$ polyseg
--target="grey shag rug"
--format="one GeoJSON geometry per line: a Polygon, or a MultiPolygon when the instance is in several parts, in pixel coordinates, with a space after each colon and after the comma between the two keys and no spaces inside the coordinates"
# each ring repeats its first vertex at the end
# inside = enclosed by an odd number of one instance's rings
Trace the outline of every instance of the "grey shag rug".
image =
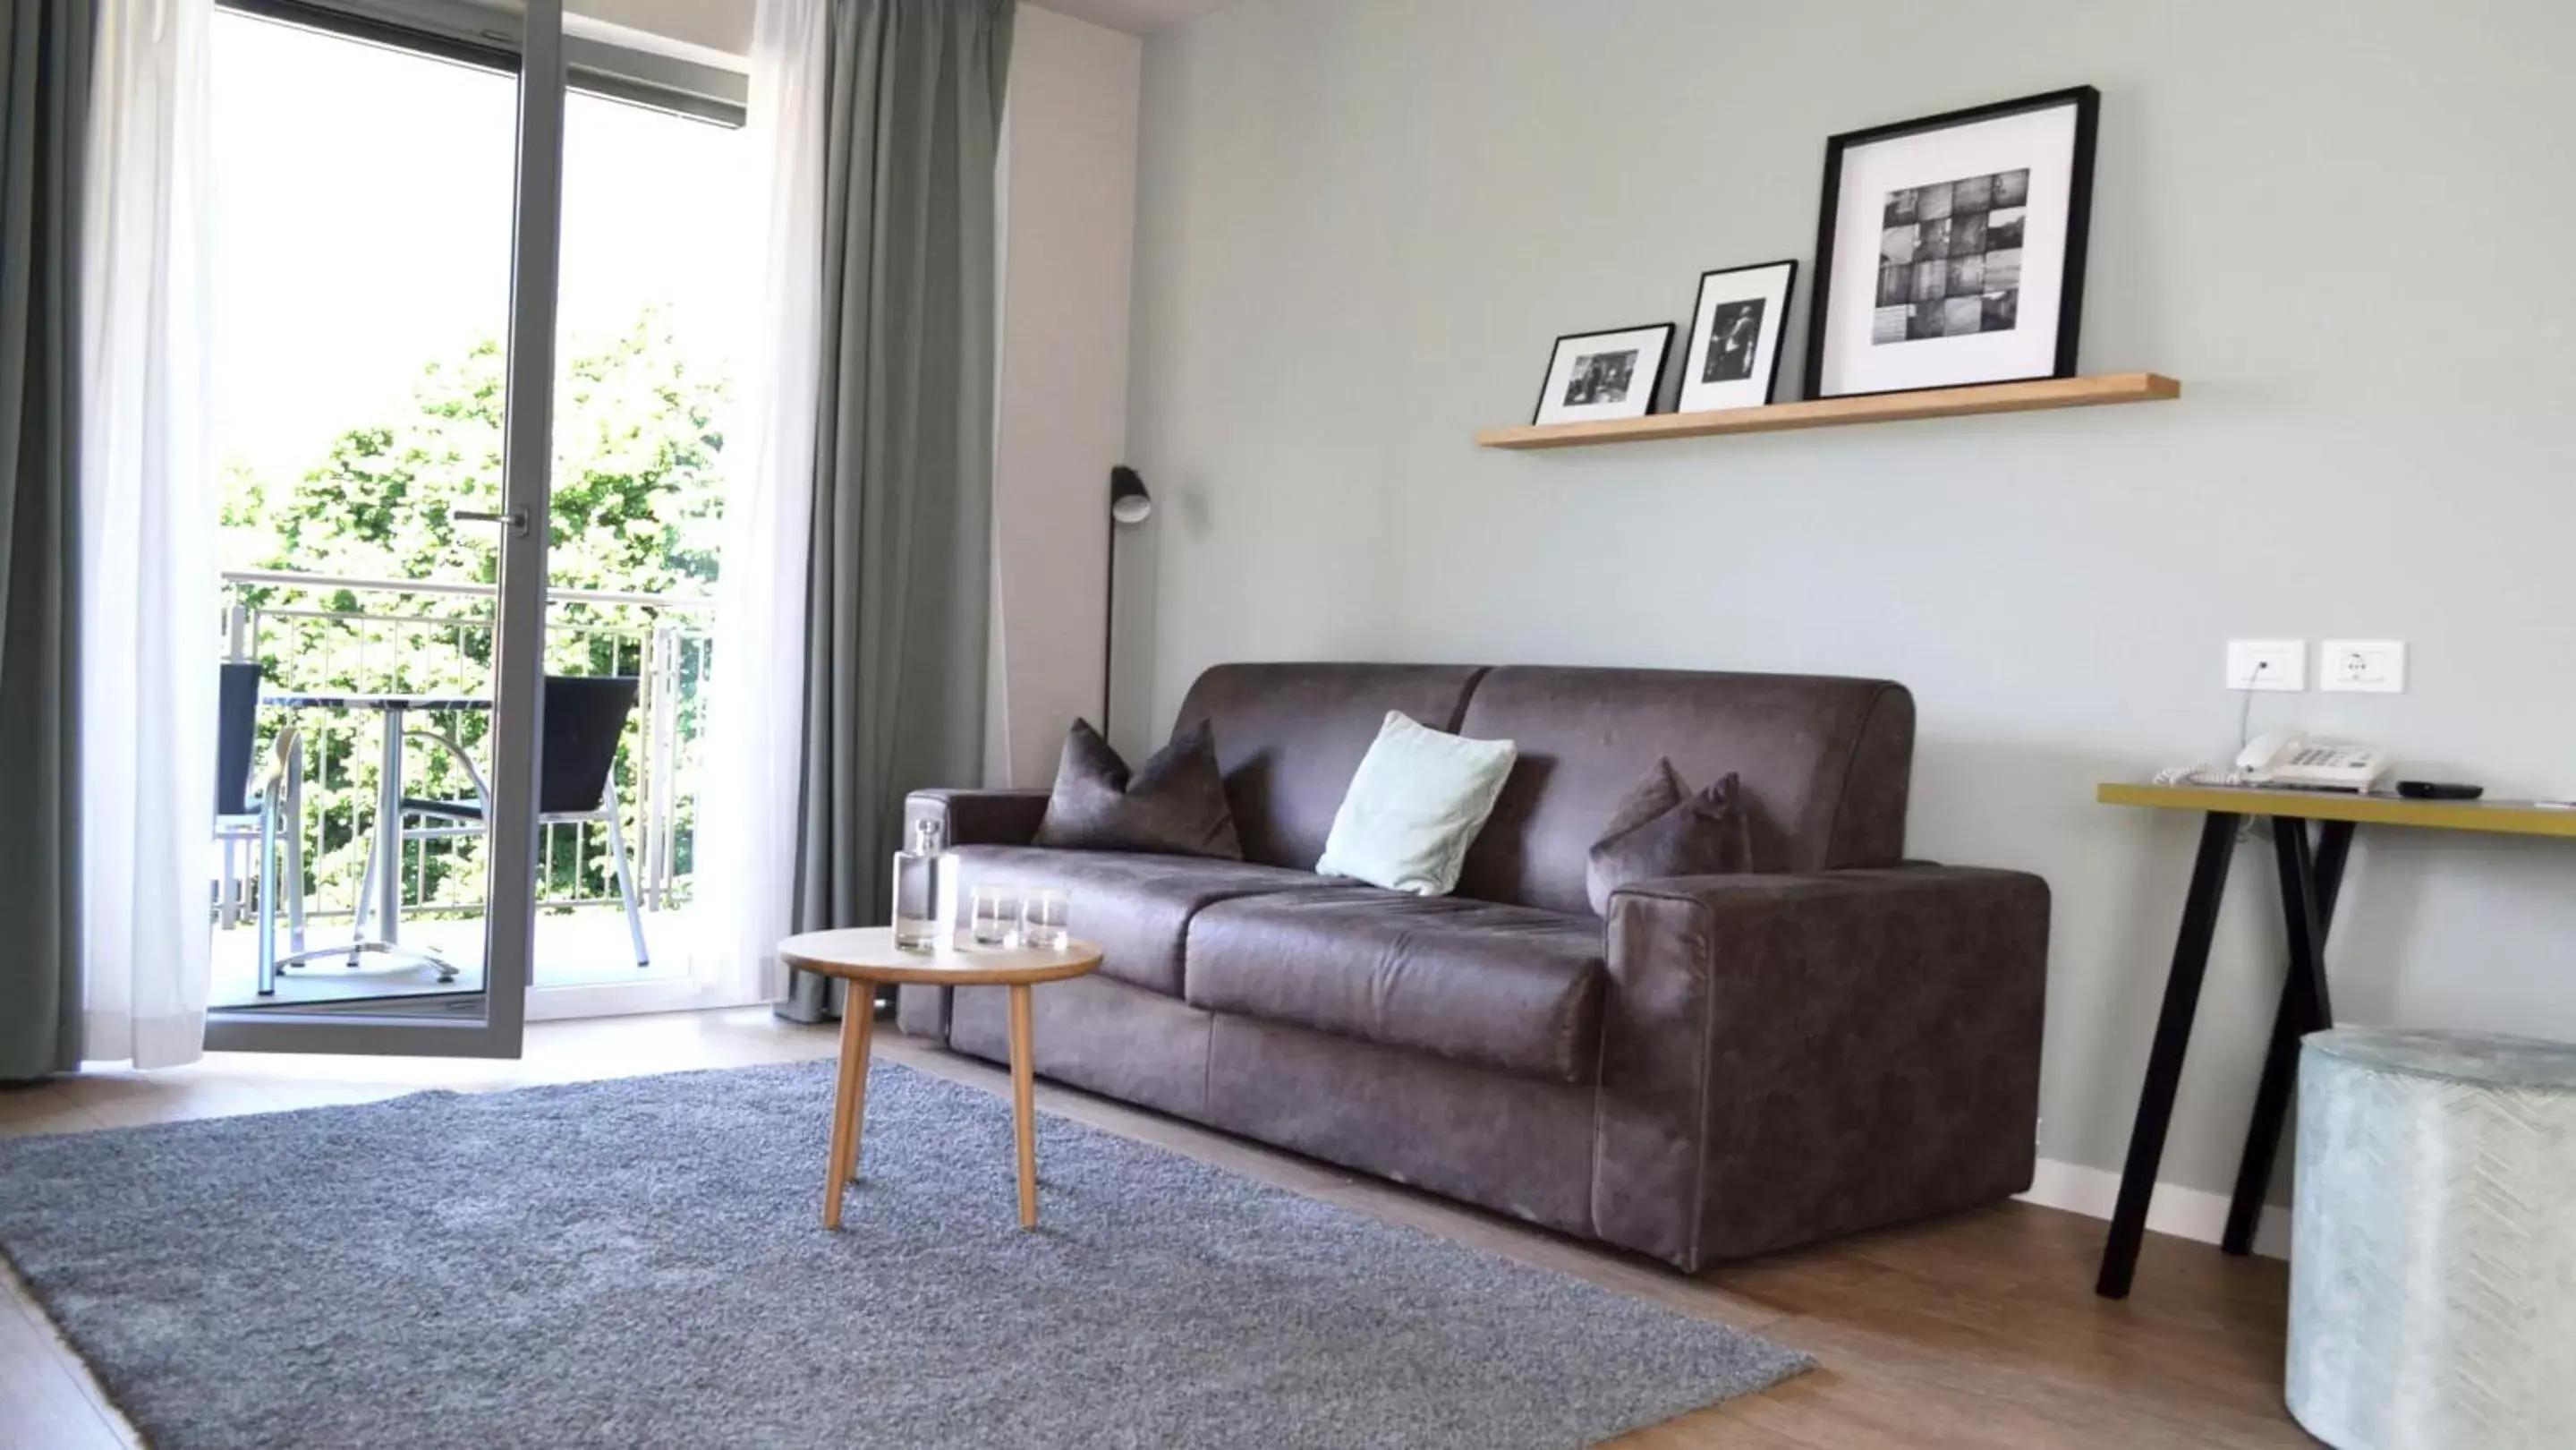
{"type": "Polygon", "coordinates": [[[1054,1116],[1041,1121],[1042,1229],[1016,1229],[1009,1110],[989,1094],[886,1063],[871,1074],[863,1169],[837,1236],[818,1227],[832,1068],[810,1063],[474,1094],[428,1093],[380,1103],[0,1142],[0,1245],[135,1426],[160,1450],[263,1446],[947,1446],[1576,1447],[1776,1383],[1812,1366],[1803,1354],[1728,1328],[1339,1209],[1054,1116]]]}

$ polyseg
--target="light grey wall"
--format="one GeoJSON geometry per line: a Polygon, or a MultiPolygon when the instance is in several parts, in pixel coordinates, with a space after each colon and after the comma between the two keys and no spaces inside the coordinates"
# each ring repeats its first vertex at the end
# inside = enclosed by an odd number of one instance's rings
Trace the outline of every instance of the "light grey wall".
{"type": "Polygon", "coordinates": [[[998,687],[988,702],[988,784],[1041,785],[1051,780],[1067,727],[1078,715],[1097,723],[1101,714],[1108,475],[1124,459],[1141,44],[1138,37],[1025,3],[1017,13],[999,180],[1002,224],[995,472],[996,552],[993,669],[998,687]]]}
{"type": "MultiPolygon", "coordinates": [[[[2121,1157],[2196,826],[2092,804],[2094,782],[2233,752],[2239,699],[2219,686],[2227,636],[2401,637],[2413,647],[2409,694],[2257,696],[2256,729],[2296,722],[2391,743],[2418,773],[2479,778],[2506,792],[2576,794],[2576,485],[2566,418],[2576,382],[2575,10],[2547,2],[2069,5],[2057,0],[1807,5],[1676,0],[1251,0],[1147,42],[1131,444],[1165,504],[1154,538],[1149,670],[1123,710],[1160,731],[1194,673],[1220,660],[1291,656],[1536,661],[1889,675],[1913,687],[1922,717],[1909,848],[1920,856],[2037,870],[2056,889],[2042,1151],[2106,1169],[2121,1157]],[[1685,317],[1699,271],[1811,251],[1823,140],[1829,133],[2089,81],[2104,92],[2082,367],[2169,371],[2188,387],[2178,403],[1515,456],[1471,448],[1475,428],[1526,420],[1551,338],[1566,331],[1685,317]]],[[[2576,849],[2364,833],[2332,957],[2344,1017],[2576,1034],[2576,849]]],[[[2212,975],[2164,1177],[2216,1191],[2227,1186],[2279,973],[2276,905],[2246,851],[2212,975]]]]}

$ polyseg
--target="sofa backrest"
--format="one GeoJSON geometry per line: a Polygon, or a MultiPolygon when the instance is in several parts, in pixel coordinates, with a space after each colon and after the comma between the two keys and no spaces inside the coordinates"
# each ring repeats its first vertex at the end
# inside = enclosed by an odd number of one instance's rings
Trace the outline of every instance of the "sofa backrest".
{"type": "Polygon", "coordinates": [[[1611,811],[1660,756],[1669,759],[1693,789],[1736,771],[1753,805],[1755,865],[1764,871],[1808,871],[1891,864],[1902,857],[1914,727],[1912,698],[1900,684],[1853,678],[1581,668],[1312,663],[1222,665],[1203,673],[1182,703],[1175,728],[1209,721],[1244,854],[1250,861],[1311,871],[1354,774],[1389,709],[1444,731],[1516,741],[1519,757],[1496,808],[1466,859],[1459,895],[1570,912],[1588,912],[1585,863],[1611,811]]]}
{"type": "Polygon", "coordinates": [[[1736,771],[1753,806],[1754,866],[1762,871],[1811,871],[1895,863],[1901,858],[1915,719],[1910,693],[1893,682],[1850,678],[1589,668],[1497,667],[1479,676],[1455,732],[1474,738],[1515,740],[1519,753],[1500,800],[1466,858],[1458,895],[1566,912],[1587,912],[1586,859],[1616,804],[1662,756],[1693,790],[1736,771]]]}
{"type": "Polygon", "coordinates": [[[1330,826],[1360,762],[1391,709],[1441,730],[1455,732],[1478,668],[1465,666],[1303,663],[1221,665],[1208,670],[1193,684],[1180,709],[1176,731],[1203,719],[1210,723],[1227,795],[1247,861],[1310,871],[1320,857],[1330,826]]]}

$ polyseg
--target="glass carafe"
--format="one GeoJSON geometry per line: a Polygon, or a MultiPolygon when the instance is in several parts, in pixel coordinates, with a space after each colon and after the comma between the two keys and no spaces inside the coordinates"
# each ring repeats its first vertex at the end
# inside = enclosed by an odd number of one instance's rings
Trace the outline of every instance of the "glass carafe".
{"type": "Polygon", "coordinates": [[[893,866],[893,931],[898,951],[934,952],[943,934],[941,886],[945,853],[944,830],[940,822],[930,817],[913,821],[911,845],[895,854],[893,866]]]}

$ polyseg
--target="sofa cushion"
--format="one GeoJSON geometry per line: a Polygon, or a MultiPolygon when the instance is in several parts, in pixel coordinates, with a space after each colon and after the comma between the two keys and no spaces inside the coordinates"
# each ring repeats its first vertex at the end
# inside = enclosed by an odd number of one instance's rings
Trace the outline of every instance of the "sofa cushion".
{"type": "Polygon", "coordinates": [[[1208,670],[1192,685],[1177,714],[1175,734],[1200,720],[1211,723],[1228,801],[1245,860],[1311,870],[1359,763],[1379,732],[1386,712],[1393,709],[1431,728],[1453,733],[1479,669],[1465,666],[1312,663],[1219,665],[1208,670]]]}
{"type": "Polygon", "coordinates": [[[1069,728],[1052,791],[1033,843],[1044,847],[1145,852],[1240,860],[1242,853],[1229,812],[1208,722],[1200,721],[1184,729],[1134,771],[1087,721],[1076,719],[1069,728]]]}
{"type": "Polygon", "coordinates": [[[1469,845],[1488,816],[1513,760],[1512,742],[1473,740],[1426,727],[1399,712],[1389,711],[1377,739],[1359,765],[1314,869],[1320,874],[1352,878],[1381,888],[1428,896],[1450,895],[1469,845]]]}
{"type": "Polygon", "coordinates": [[[1211,904],[1196,915],[1189,928],[1183,996],[1193,1005],[1424,1052],[1450,1060],[1538,1079],[1574,1083],[1594,1077],[1605,974],[1603,925],[1596,919],[1448,897],[1421,897],[1353,885],[1249,896],[1211,904]]]}
{"type": "Polygon", "coordinates": [[[1119,852],[1074,851],[1027,846],[978,846],[959,849],[961,904],[975,885],[989,883],[1062,889],[1068,892],[1071,933],[1103,947],[1101,974],[1174,997],[1181,995],[1183,936],[1193,915],[1212,903],[1251,894],[1313,888],[1315,877],[1305,872],[1208,858],[1119,852]]]}
{"type": "Polygon", "coordinates": [[[1742,803],[1739,777],[1731,772],[1698,793],[1691,792],[1666,759],[1661,758],[1620,803],[1589,853],[1587,878],[1590,903],[1595,914],[1607,918],[1612,893],[1630,882],[1680,876],[1735,874],[1751,870],[1752,854],[1748,815],[1742,803]]]}
{"type": "Polygon", "coordinates": [[[1489,670],[1477,681],[1457,733],[1516,741],[1519,757],[1493,812],[1468,854],[1456,891],[1463,896],[1571,913],[1589,910],[1588,856],[1610,814],[1646,768],[1662,756],[1688,781],[1703,782],[1738,772],[1749,819],[1755,872],[1806,872],[1892,864],[1901,858],[1914,724],[1911,696],[1899,684],[1863,679],[1611,669],[1508,667],[1489,670]]]}

